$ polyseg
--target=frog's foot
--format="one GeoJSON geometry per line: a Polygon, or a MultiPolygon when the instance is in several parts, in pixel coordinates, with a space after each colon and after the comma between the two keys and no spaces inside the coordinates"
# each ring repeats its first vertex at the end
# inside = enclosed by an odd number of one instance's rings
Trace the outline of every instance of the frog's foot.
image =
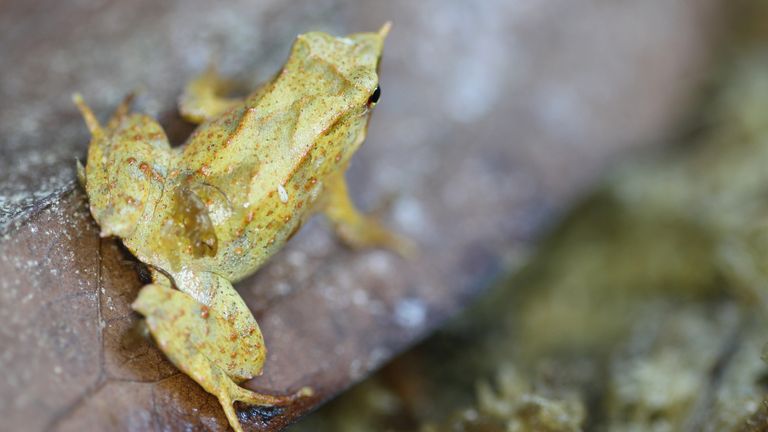
{"type": "Polygon", "coordinates": [[[375,218],[362,214],[354,205],[349,196],[343,173],[334,174],[328,178],[323,205],[323,212],[333,225],[336,232],[340,239],[353,248],[374,247],[381,247],[392,250],[406,258],[410,258],[416,255],[418,250],[416,245],[409,239],[392,232],[386,228],[375,218]]]}
{"type": "Polygon", "coordinates": [[[233,403],[239,401],[249,404],[269,406],[284,405],[312,393],[306,388],[292,395],[280,396],[261,394],[240,387],[237,383],[259,374],[262,368],[265,352],[261,335],[249,310],[246,318],[242,315],[245,305],[228,282],[220,278],[200,278],[210,283],[212,302],[210,307],[201,304],[188,294],[159,283],[154,283],[143,287],[132,307],[146,317],[146,322],[159,347],[176,366],[219,400],[233,430],[242,431],[233,403]]]}
{"type": "Polygon", "coordinates": [[[341,240],[350,247],[359,248],[379,247],[391,250],[395,252],[404,258],[412,258],[417,255],[417,246],[409,239],[393,232],[383,226],[377,219],[363,215],[358,212],[353,213],[349,212],[340,214],[336,213],[332,215],[328,212],[325,213],[334,224],[336,233],[341,240]]]}
{"type": "Polygon", "coordinates": [[[187,84],[184,91],[179,100],[179,110],[183,118],[194,123],[200,123],[218,117],[233,106],[241,102],[239,98],[230,98],[222,96],[232,89],[233,85],[231,81],[223,79],[216,71],[215,67],[212,65],[207,68],[205,72],[187,84]]]}
{"type": "Polygon", "coordinates": [[[208,392],[212,393],[217,397],[225,413],[230,424],[235,431],[242,431],[234,406],[234,402],[242,402],[249,405],[270,406],[279,406],[286,405],[300,398],[312,396],[313,392],[311,388],[305,387],[293,394],[289,395],[271,395],[258,393],[242,388],[227,377],[218,380],[218,387],[210,389],[204,386],[208,392]]]}

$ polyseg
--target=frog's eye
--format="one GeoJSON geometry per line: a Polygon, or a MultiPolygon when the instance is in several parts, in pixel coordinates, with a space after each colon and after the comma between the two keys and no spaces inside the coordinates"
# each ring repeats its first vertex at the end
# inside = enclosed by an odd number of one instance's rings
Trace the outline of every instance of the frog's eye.
{"type": "Polygon", "coordinates": [[[380,87],[378,84],[376,88],[369,98],[367,103],[369,107],[372,106],[378,102],[380,98],[381,92],[380,87]]]}

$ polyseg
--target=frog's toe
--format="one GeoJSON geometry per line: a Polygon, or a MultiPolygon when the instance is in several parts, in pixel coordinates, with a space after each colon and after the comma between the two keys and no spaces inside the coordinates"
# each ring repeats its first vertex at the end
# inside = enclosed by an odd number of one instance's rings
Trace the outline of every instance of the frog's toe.
{"type": "Polygon", "coordinates": [[[309,387],[304,387],[292,394],[286,395],[271,395],[254,392],[243,388],[239,386],[235,386],[232,399],[242,402],[249,405],[272,406],[286,405],[300,398],[309,397],[314,396],[314,391],[309,387]]]}
{"type": "Polygon", "coordinates": [[[393,251],[406,259],[412,259],[417,257],[419,253],[419,249],[415,242],[409,238],[392,232],[386,231],[381,242],[381,246],[393,251]]]}
{"type": "Polygon", "coordinates": [[[92,135],[95,135],[101,132],[101,126],[98,120],[89,106],[85,102],[81,94],[79,93],[75,93],[72,95],[72,99],[81,113],[88,128],[92,135]]]}
{"type": "Polygon", "coordinates": [[[230,425],[235,432],[243,432],[243,430],[233,405],[234,402],[225,395],[216,395],[224,411],[228,421],[230,425]]]}
{"type": "Polygon", "coordinates": [[[336,229],[339,236],[344,243],[353,248],[360,248],[379,247],[393,251],[404,258],[409,259],[416,257],[419,250],[416,244],[408,238],[395,233],[385,228],[375,218],[361,218],[356,224],[338,225],[336,229]]]}
{"type": "Polygon", "coordinates": [[[136,92],[134,91],[126,95],[118,106],[110,119],[108,123],[110,127],[116,127],[121,121],[127,117],[130,111],[132,105],[135,98],[136,92]]]}

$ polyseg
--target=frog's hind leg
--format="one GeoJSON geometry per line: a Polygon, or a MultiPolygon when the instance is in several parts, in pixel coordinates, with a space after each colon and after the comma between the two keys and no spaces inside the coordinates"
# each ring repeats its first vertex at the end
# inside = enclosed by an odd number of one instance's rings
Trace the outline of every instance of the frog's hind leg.
{"type": "Polygon", "coordinates": [[[229,98],[224,96],[233,86],[232,82],[221,77],[217,72],[214,66],[210,65],[205,72],[191,81],[187,84],[183,93],[179,100],[179,110],[182,116],[187,120],[194,123],[201,123],[219,116],[243,100],[236,98],[229,98]]]}
{"type": "Polygon", "coordinates": [[[328,176],[325,185],[325,193],[321,206],[323,212],[333,225],[338,236],[347,244],[352,247],[381,247],[393,250],[406,258],[416,254],[416,246],[408,239],[394,233],[383,227],[377,219],[363,214],[355,207],[349,196],[346,182],[342,171],[328,176]]]}
{"type": "Polygon", "coordinates": [[[211,297],[212,302],[207,306],[194,299],[190,294],[171,288],[166,281],[158,280],[157,282],[143,287],[132,307],[145,316],[148,327],[160,348],[176,366],[219,400],[232,427],[237,431],[242,430],[233,405],[236,400],[249,404],[270,406],[287,404],[299,397],[312,394],[307,388],[292,395],[279,396],[254,393],[236,384],[261,372],[265,351],[261,334],[256,325],[241,315],[245,312],[253,320],[249,310],[241,310],[245,305],[234,290],[231,290],[238,299],[232,303],[233,298],[214,293],[211,297]]]}

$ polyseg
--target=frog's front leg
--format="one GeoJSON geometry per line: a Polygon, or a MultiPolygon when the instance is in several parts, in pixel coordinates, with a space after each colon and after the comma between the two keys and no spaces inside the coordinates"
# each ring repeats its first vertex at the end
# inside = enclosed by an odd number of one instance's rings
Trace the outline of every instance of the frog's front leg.
{"type": "Polygon", "coordinates": [[[377,219],[363,214],[357,209],[350,199],[343,171],[329,175],[325,183],[325,190],[321,207],[323,212],[333,225],[337,234],[344,242],[353,247],[382,247],[390,249],[405,257],[413,256],[416,252],[416,246],[408,239],[398,235],[383,227],[377,219]]]}
{"type": "Polygon", "coordinates": [[[232,88],[232,82],[221,77],[217,72],[214,66],[209,66],[204,73],[191,81],[187,84],[183,93],[179,100],[179,110],[182,116],[187,120],[194,123],[200,123],[218,117],[233,106],[241,102],[241,99],[235,98],[230,98],[223,96],[232,88]]]}
{"type": "Polygon", "coordinates": [[[159,347],[178,368],[219,399],[231,426],[237,431],[242,430],[233,406],[235,401],[256,405],[284,405],[299,397],[311,394],[311,390],[306,388],[293,395],[279,396],[260,394],[245,389],[236,384],[261,373],[266,351],[261,333],[250,311],[228,281],[215,275],[204,274],[190,285],[200,283],[211,290],[205,293],[200,291],[190,294],[174,289],[165,277],[155,277],[155,283],[143,287],[133,305],[134,309],[144,315],[149,328],[159,347]],[[202,295],[204,302],[194,299],[195,294],[202,295]]]}

